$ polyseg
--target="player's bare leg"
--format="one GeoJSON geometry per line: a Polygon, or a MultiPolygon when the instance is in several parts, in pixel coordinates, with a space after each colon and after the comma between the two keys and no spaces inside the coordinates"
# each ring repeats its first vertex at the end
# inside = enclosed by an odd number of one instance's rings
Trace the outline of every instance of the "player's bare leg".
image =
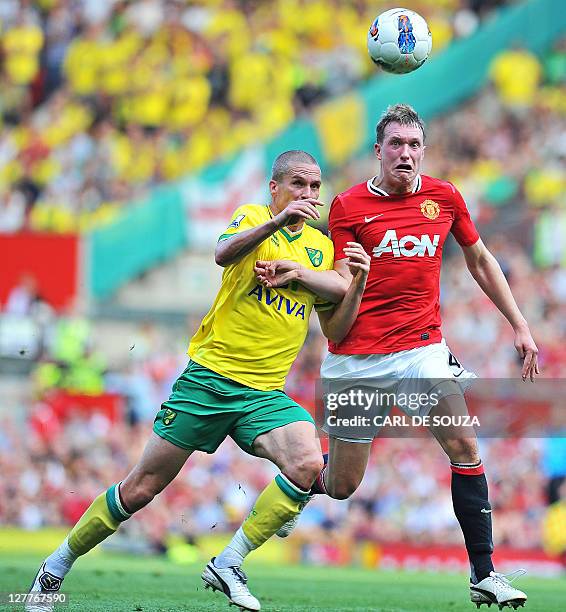
{"type": "MultiPolygon", "coordinates": [[[[368,461],[371,448],[371,441],[357,442],[344,440],[330,436],[329,441],[329,453],[324,455],[325,463],[312,486],[307,502],[316,494],[325,494],[336,499],[346,499],[357,489],[363,478],[368,461]]],[[[299,514],[285,524],[276,534],[286,538],[295,527],[298,520],[299,514]]]]}
{"type": "MultiPolygon", "coordinates": [[[[62,543],[42,564],[32,584],[31,592],[54,592],[58,591],[64,578],[77,558],[83,555],[116,531],[121,522],[128,519],[132,514],[145,506],[173,480],[192,452],[179,448],[152,432],[140,460],[124,481],[112,486],[95,499],[62,543]]],[[[45,612],[53,608],[30,605],[26,607],[27,612],[45,612]]]]}
{"type": "MultiPolygon", "coordinates": [[[[308,497],[303,507],[317,494],[325,494],[336,499],[346,499],[357,489],[363,479],[371,448],[371,441],[355,442],[344,440],[330,436],[329,441],[329,453],[324,456],[325,463],[312,486],[308,497]]],[[[292,532],[298,521],[299,515],[297,514],[276,532],[280,537],[286,537],[292,532]]]]}
{"type": "Polygon", "coordinates": [[[253,445],[254,453],[259,457],[267,458],[280,468],[281,472],[260,494],[248,516],[225,549],[208,563],[202,575],[205,584],[224,593],[231,602],[246,610],[260,610],[260,603],[250,592],[247,586],[247,578],[240,567],[247,555],[264,543],[286,523],[300,513],[308,499],[311,486],[323,466],[320,444],[316,437],[314,424],[306,420],[279,427],[257,437],[253,445]]]}
{"type": "Polygon", "coordinates": [[[127,507],[133,513],[149,504],[177,475],[192,452],[181,448],[164,439],[152,432],[140,460],[120,485],[120,496],[127,507]]]}
{"type": "Polygon", "coordinates": [[[356,442],[339,439],[331,436],[329,440],[329,447],[328,462],[317,479],[316,488],[333,498],[343,500],[351,496],[361,484],[368,462],[372,445],[370,441],[356,442]]]}
{"type": "Polygon", "coordinates": [[[319,440],[316,436],[315,426],[310,421],[300,421],[279,427],[257,437],[253,445],[253,449],[256,456],[268,459],[274,463],[281,471],[293,480],[301,489],[308,491],[314,480],[322,467],[322,454],[319,440]]]}
{"type": "MultiPolygon", "coordinates": [[[[524,605],[527,597],[523,592],[512,587],[507,577],[495,572],[491,557],[493,552],[491,509],[488,497],[488,487],[479,453],[476,435],[473,427],[457,426],[431,426],[430,429],[450,459],[452,474],[451,488],[454,510],[462,530],[471,568],[470,598],[479,608],[483,602],[489,605],[495,603],[502,607],[507,605],[515,608],[524,605]]],[[[463,395],[456,393],[444,397],[432,411],[430,416],[464,416],[469,414],[463,395]]]]}

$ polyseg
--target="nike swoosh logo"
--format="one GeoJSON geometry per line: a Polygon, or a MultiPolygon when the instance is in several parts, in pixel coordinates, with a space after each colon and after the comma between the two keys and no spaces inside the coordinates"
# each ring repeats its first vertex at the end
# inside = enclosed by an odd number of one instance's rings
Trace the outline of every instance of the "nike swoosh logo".
{"type": "Polygon", "coordinates": [[[382,214],[379,214],[372,217],[365,217],[365,222],[368,223],[379,217],[383,216],[383,212],[382,214]]]}
{"type": "Polygon", "coordinates": [[[483,513],[491,513],[492,511],[493,510],[489,509],[482,508],[481,511],[483,513]]]}

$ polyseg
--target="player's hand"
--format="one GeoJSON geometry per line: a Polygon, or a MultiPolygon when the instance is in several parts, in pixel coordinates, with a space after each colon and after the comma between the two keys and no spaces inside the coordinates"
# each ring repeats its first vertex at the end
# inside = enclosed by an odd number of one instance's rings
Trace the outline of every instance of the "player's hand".
{"type": "Polygon", "coordinates": [[[279,260],[267,261],[257,260],[254,269],[257,280],[264,286],[268,288],[276,287],[280,287],[287,284],[293,280],[297,280],[301,267],[300,263],[286,260],[279,260]]]}
{"type": "Polygon", "coordinates": [[[522,373],[521,374],[523,381],[526,381],[528,377],[532,383],[536,375],[540,374],[538,363],[538,349],[533,339],[529,329],[527,327],[516,330],[514,344],[516,349],[523,361],[522,373]]]}
{"type": "Polygon", "coordinates": [[[343,249],[344,254],[348,257],[348,261],[346,263],[353,277],[357,278],[357,280],[365,282],[369,273],[371,261],[371,259],[362,246],[362,245],[356,242],[347,242],[348,246],[343,249]]]}
{"type": "Polygon", "coordinates": [[[290,225],[294,225],[309,219],[317,220],[320,218],[320,214],[316,208],[324,205],[322,202],[313,198],[308,198],[301,200],[291,201],[284,210],[274,217],[274,219],[277,223],[278,227],[284,227],[290,225]]]}

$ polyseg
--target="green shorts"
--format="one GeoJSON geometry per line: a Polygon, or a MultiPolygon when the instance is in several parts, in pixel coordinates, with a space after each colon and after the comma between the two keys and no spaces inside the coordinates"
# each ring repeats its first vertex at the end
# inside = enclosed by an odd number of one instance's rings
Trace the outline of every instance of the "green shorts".
{"type": "Polygon", "coordinates": [[[293,422],[306,421],[314,423],[310,414],[282,391],[261,391],[243,385],[214,372],[190,360],[186,369],[174,384],[170,397],[163,404],[155,419],[153,429],[157,435],[184,449],[213,453],[228,435],[245,451],[253,455],[252,445],[257,436],[293,422]]]}

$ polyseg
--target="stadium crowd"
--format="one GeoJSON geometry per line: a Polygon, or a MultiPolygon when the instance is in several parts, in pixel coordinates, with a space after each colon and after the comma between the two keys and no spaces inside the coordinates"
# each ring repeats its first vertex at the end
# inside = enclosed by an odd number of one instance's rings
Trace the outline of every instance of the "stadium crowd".
{"type": "MultiPolygon", "coordinates": [[[[364,0],[341,2],[289,0],[274,3],[228,0],[193,2],[124,1],[6,0],[0,3],[1,45],[0,232],[16,232],[23,229],[82,230],[113,218],[124,204],[152,185],[194,171],[253,140],[269,137],[324,98],[341,92],[375,72],[366,59],[365,31],[381,4],[364,0]]],[[[28,320],[36,326],[29,416],[0,414],[0,523],[32,529],[49,525],[72,525],[102,488],[121,479],[140,454],[156,410],[184,362],[184,347],[169,332],[147,324],[140,335],[144,338],[124,361],[110,363],[95,351],[91,325],[79,317],[60,317],[40,298],[31,279],[23,279],[3,307],[16,349],[28,320]],[[114,421],[99,413],[60,420],[50,407],[50,396],[61,391],[82,395],[117,394],[124,398],[126,419],[114,421]]],[[[566,43],[564,39],[541,59],[519,48],[501,53],[491,68],[492,86],[463,108],[431,123],[425,171],[454,181],[460,188],[492,251],[496,254],[539,343],[542,376],[559,379],[566,365],[566,222],[564,165],[566,158],[566,43]]],[[[301,532],[378,540],[460,543],[461,535],[450,507],[448,462],[431,440],[384,439],[376,443],[364,484],[349,503],[318,499],[308,506],[300,522],[301,532]]],[[[162,551],[167,532],[196,538],[213,530],[229,531],[241,521],[251,501],[272,477],[271,467],[257,459],[251,460],[229,442],[214,456],[199,455],[158,499],[124,526],[132,541],[142,539],[162,551]]],[[[548,501],[566,504],[566,450],[559,440],[528,439],[482,440],[481,449],[492,491],[496,542],[527,548],[541,545],[548,501]]],[[[488,377],[515,377],[520,372],[510,329],[467,275],[462,258],[448,250],[442,283],[443,330],[454,353],[466,367],[488,377]]],[[[421,0],[415,8],[428,18],[438,50],[454,36],[466,36],[498,1],[421,0]]],[[[325,341],[314,323],[308,342],[293,367],[287,392],[311,410],[325,341]]],[[[330,180],[336,191],[375,173],[375,159],[367,157],[340,169],[330,180]]],[[[198,321],[191,320],[184,335],[187,339],[198,321]]]]}
{"type": "MultiPolygon", "coordinates": [[[[87,419],[70,419],[48,438],[28,430],[25,434],[7,417],[2,418],[0,436],[0,525],[13,525],[32,530],[47,526],[68,526],[75,523],[95,496],[111,482],[118,482],[139,457],[150,429],[150,421],[133,424],[122,422],[112,423],[99,414],[87,419]]],[[[397,439],[389,438],[375,442],[370,465],[362,486],[349,503],[319,497],[308,506],[300,522],[299,533],[324,541],[330,535],[360,541],[459,544],[461,536],[452,511],[449,489],[450,474],[445,457],[430,438],[397,439]]],[[[262,460],[247,458],[234,443],[225,442],[221,450],[213,456],[200,454],[192,459],[172,485],[148,507],[123,526],[121,533],[158,551],[163,551],[168,535],[178,534],[198,543],[199,536],[230,531],[243,520],[253,499],[273,477],[273,468],[262,460]]],[[[495,542],[519,548],[540,548],[547,508],[548,474],[545,470],[550,440],[534,439],[481,440],[482,456],[487,467],[495,516],[495,542]]],[[[561,486],[560,494],[563,504],[566,497],[566,486],[561,486]]],[[[555,450],[565,453],[564,444],[555,450]]]]}
{"type": "MultiPolygon", "coordinates": [[[[0,416],[0,525],[16,525],[26,529],[73,524],[92,500],[108,483],[120,480],[140,455],[159,402],[165,398],[185,359],[180,344],[174,354],[163,349],[171,340],[171,334],[152,325],[144,325],[139,336],[144,338],[121,366],[98,366],[85,375],[81,349],[86,359],[91,343],[88,330],[66,337],[75,324],[60,329],[54,346],[59,359],[42,359],[35,372],[29,413],[0,416]],[[107,404],[104,399],[117,392],[122,398],[123,417],[114,418],[101,408],[88,414],[74,409],[73,394],[90,394],[100,398],[100,408],[107,404]],[[68,393],[64,418],[53,399],[62,390],[68,393]],[[63,361],[65,352],[77,359],[78,365],[63,361]]],[[[298,532],[311,542],[332,534],[341,540],[457,544],[462,538],[451,508],[449,488],[450,474],[446,459],[431,438],[385,439],[376,441],[370,467],[360,489],[348,503],[319,498],[305,510],[298,532]]],[[[168,535],[177,534],[198,545],[198,536],[229,531],[239,524],[249,509],[249,504],[274,475],[269,463],[248,457],[230,440],[213,457],[199,453],[188,464],[172,486],[121,530],[121,540],[130,546],[164,552],[168,535]]],[[[566,503],[566,445],[563,439],[524,438],[520,439],[481,439],[481,453],[488,470],[495,516],[495,542],[521,548],[538,548],[549,536],[543,536],[549,502],[566,503]]],[[[474,308],[468,309],[459,284],[450,279],[461,279],[456,261],[447,266],[452,272],[445,280],[445,326],[451,347],[467,366],[475,363],[480,374],[490,376],[517,376],[519,372],[510,334],[490,316],[485,298],[472,298],[474,308]],[[479,324],[485,341],[475,341],[479,324]]],[[[320,360],[327,344],[314,323],[307,343],[293,367],[287,386],[287,392],[313,412],[320,360]]],[[[553,364],[542,342],[541,362],[544,373],[553,364]]]]}
{"type": "MultiPolygon", "coordinates": [[[[321,100],[344,91],[377,72],[366,55],[366,28],[387,3],[364,0],[282,0],[266,3],[255,0],[172,1],[144,0],[135,3],[124,0],[6,0],[0,3],[0,126],[0,231],[14,232],[26,228],[59,232],[82,231],[115,218],[121,207],[154,184],[197,171],[214,160],[251,143],[268,139],[321,100]]],[[[411,7],[425,15],[433,33],[435,53],[453,38],[469,35],[490,11],[506,2],[498,0],[420,0],[411,7]]]]}

